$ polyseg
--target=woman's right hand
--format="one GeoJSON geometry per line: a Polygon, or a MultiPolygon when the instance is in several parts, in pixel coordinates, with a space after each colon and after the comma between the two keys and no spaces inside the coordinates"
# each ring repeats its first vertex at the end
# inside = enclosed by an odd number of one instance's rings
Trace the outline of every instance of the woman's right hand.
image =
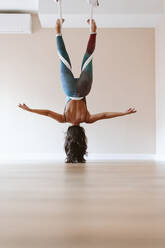
{"type": "Polygon", "coordinates": [[[25,104],[19,104],[19,108],[24,109],[22,110],[30,111],[30,108],[25,104]]]}

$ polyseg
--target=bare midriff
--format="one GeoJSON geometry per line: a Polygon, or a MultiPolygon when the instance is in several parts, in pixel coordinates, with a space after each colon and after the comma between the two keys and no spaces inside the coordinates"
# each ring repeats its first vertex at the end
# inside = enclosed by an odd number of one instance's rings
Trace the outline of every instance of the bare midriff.
{"type": "Polygon", "coordinates": [[[65,121],[73,124],[74,125],[78,125],[83,122],[87,122],[89,118],[89,113],[87,109],[86,103],[82,100],[70,100],[67,104],[65,111],[65,121]]]}

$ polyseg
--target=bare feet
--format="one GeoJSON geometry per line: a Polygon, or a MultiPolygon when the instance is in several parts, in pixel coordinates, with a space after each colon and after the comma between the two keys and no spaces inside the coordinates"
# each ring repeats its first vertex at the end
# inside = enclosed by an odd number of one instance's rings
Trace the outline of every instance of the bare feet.
{"type": "MultiPolygon", "coordinates": [[[[95,20],[92,20],[92,32],[94,32],[95,33],[97,29],[97,28],[95,20]]],[[[87,23],[90,24],[90,19],[89,20],[88,18],[87,23]]]]}
{"type": "MultiPolygon", "coordinates": [[[[57,34],[61,33],[61,20],[59,19],[57,19],[56,24],[56,32],[57,34]]],[[[62,19],[62,23],[64,23],[64,19],[62,19]]]]}

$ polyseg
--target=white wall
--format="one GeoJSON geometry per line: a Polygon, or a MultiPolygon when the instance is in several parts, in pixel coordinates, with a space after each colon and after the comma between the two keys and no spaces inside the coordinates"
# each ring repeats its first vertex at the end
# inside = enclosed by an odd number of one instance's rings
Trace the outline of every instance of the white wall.
{"type": "MultiPolygon", "coordinates": [[[[93,113],[104,111],[124,111],[131,106],[135,106],[138,110],[137,114],[131,116],[99,122],[93,125],[84,125],[86,130],[89,141],[89,152],[100,154],[155,154],[155,81],[154,58],[154,29],[100,29],[98,32],[97,44],[94,62],[94,78],[93,87],[91,92],[87,99],[89,111],[93,113]]],[[[0,134],[0,155],[8,158],[14,156],[21,158],[28,154],[43,156],[51,154],[63,153],[63,137],[68,125],[58,124],[53,120],[23,111],[16,106],[21,102],[26,102],[31,108],[46,108],[63,113],[65,97],[61,89],[59,73],[59,60],[56,53],[55,31],[51,29],[43,30],[40,29],[37,18],[34,18],[34,35],[0,35],[0,108],[1,113],[0,134]]],[[[86,29],[66,29],[64,33],[65,42],[72,60],[73,68],[76,77],[79,74],[81,61],[85,50],[89,31],[86,29]]]]}
{"type": "MultiPolygon", "coordinates": [[[[157,95],[157,154],[159,158],[165,158],[165,13],[164,11],[164,14],[161,19],[160,24],[157,28],[156,31],[156,73],[157,77],[156,78],[157,92],[156,97],[157,95]]],[[[163,5],[165,6],[165,0],[163,5]]],[[[165,11],[165,7],[164,10],[165,11]]]]}

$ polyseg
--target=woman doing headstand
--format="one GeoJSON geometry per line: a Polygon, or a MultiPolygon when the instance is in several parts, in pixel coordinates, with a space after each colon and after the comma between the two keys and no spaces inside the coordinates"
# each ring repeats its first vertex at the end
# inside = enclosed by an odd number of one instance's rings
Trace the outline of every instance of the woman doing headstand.
{"type": "MultiPolygon", "coordinates": [[[[71,123],[72,125],[68,128],[65,140],[65,144],[64,146],[67,158],[66,157],[66,162],[71,163],[80,163],[85,162],[84,155],[86,155],[87,149],[87,140],[84,128],[80,127],[80,123],[93,123],[99,120],[107,119],[132,114],[136,112],[135,108],[131,108],[124,112],[120,112],[115,113],[109,112],[105,112],[93,115],[90,114],[87,108],[86,101],[86,97],[89,93],[91,89],[93,79],[92,58],[93,53],[95,49],[96,39],[96,32],[97,28],[94,19],[92,22],[92,31],[90,35],[88,43],[86,52],[83,59],[81,69],[81,73],[79,78],[74,78],[72,71],[71,63],[67,52],[65,46],[62,36],[61,31],[61,23],[59,18],[56,23],[56,37],[58,54],[60,59],[60,70],[62,86],[67,98],[65,107],[64,114],[60,114],[53,112],[49,110],[31,109],[25,104],[19,104],[19,107],[27,111],[50,117],[61,123],[71,123]]],[[[88,19],[88,24],[90,22],[88,19]]]]}

